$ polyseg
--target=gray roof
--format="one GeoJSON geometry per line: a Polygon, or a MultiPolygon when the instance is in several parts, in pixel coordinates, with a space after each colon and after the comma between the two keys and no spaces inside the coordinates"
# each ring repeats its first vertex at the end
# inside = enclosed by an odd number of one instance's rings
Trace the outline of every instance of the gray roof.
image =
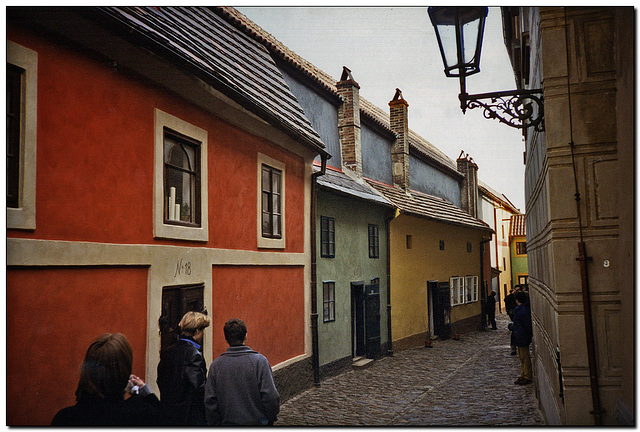
{"type": "Polygon", "coordinates": [[[402,189],[377,182],[368,180],[369,184],[381,193],[398,208],[403,213],[424,218],[438,222],[461,226],[469,228],[493,231],[489,226],[482,221],[473,217],[453,204],[441,198],[413,191],[411,193],[407,193],[402,189]]]}
{"type": "MultiPolygon", "coordinates": [[[[344,173],[336,171],[331,169],[327,169],[325,174],[318,177],[317,181],[319,186],[332,191],[350,196],[362,200],[392,208],[396,207],[392,203],[385,199],[383,195],[366,183],[360,184],[344,173]]],[[[319,167],[314,167],[315,172],[319,170],[319,167]]]]}
{"type": "Polygon", "coordinates": [[[296,98],[290,91],[274,61],[264,46],[241,32],[207,7],[163,7],[100,7],[100,11],[127,27],[132,35],[156,53],[170,57],[177,64],[185,65],[203,80],[239,103],[245,108],[321,153],[326,153],[321,139],[306,117],[296,98]]]}

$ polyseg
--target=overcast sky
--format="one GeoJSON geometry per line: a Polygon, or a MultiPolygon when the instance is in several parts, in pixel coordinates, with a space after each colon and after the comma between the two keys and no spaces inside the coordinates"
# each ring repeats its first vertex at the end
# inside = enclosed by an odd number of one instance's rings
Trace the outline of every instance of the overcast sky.
{"type": "MultiPolygon", "coordinates": [[[[402,90],[404,99],[409,103],[409,127],[446,154],[455,161],[462,150],[469,154],[479,166],[479,179],[505,196],[524,213],[524,143],[521,131],[483,117],[481,109],[468,110],[464,116],[459,105],[459,79],[445,77],[436,38],[425,7],[237,7],[238,10],[295,52],[338,80],[344,66],[348,67],[361,88],[360,95],[388,113],[388,102],[393,98],[396,88],[402,90]]],[[[467,79],[467,90],[469,94],[516,89],[515,82],[502,36],[500,8],[490,8],[485,30],[480,73],[467,79]]]]}

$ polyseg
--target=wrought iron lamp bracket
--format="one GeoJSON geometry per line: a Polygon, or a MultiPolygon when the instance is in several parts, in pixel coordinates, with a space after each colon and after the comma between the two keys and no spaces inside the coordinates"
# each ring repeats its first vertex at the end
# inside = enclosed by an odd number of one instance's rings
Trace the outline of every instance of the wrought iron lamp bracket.
{"type": "Polygon", "coordinates": [[[533,90],[519,90],[468,95],[465,91],[460,94],[461,107],[464,113],[467,109],[479,108],[480,107],[484,108],[484,117],[488,119],[497,119],[501,122],[509,126],[520,129],[525,129],[529,127],[534,127],[536,131],[544,131],[544,115],[543,92],[539,89],[533,90]]]}

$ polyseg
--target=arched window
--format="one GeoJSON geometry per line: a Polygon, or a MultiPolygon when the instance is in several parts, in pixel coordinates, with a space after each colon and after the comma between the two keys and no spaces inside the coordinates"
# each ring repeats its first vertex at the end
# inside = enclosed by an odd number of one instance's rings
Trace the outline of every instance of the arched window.
{"type": "Polygon", "coordinates": [[[164,134],[164,196],[165,200],[164,211],[164,223],[200,226],[200,154],[199,149],[200,143],[189,139],[171,130],[165,129],[164,134]]]}

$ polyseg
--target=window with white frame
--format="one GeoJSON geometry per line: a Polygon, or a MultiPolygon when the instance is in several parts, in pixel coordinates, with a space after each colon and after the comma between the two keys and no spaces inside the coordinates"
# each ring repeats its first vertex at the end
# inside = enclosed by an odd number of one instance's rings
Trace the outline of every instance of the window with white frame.
{"type": "Polygon", "coordinates": [[[478,276],[467,276],[465,277],[450,277],[450,287],[451,305],[454,306],[478,301],[478,276]]]}
{"type": "Polygon", "coordinates": [[[34,51],[11,41],[7,41],[7,104],[6,108],[7,144],[7,228],[20,229],[36,229],[35,205],[36,185],[37,104],[37,86],[38,54],[34,51]]]}
{"type": "Polygon", "coordinates": [[[207,152],[208,132],[176,117],[157,109],[155,113],[154,200],[154,237],[185,240],[208,241],[208,221],[207,152]]]}
{"type": "Polygon", "coordinates": [[[464,304],[464,278],[458,277],[451,277],[450,282],[451,306],[459,305],[460,304],[464,304]]]}
{"type": "Polygon", "coordinates": [[[285,236],[286,232],[285,204],[286,202],[285,193],[286,167],[284,163],[258,152],[257,191],[258,191],[257,202],[257,235],[259,248],[269,248],[284,249],[286,244],[285,236]]]}
{"type": "Polygon", "coordinates": [[[465,293],[465,298],[467,303],[474,302],[478,300],[478,276],[466,276],[465,279],[464,289],[465,293]]]}

